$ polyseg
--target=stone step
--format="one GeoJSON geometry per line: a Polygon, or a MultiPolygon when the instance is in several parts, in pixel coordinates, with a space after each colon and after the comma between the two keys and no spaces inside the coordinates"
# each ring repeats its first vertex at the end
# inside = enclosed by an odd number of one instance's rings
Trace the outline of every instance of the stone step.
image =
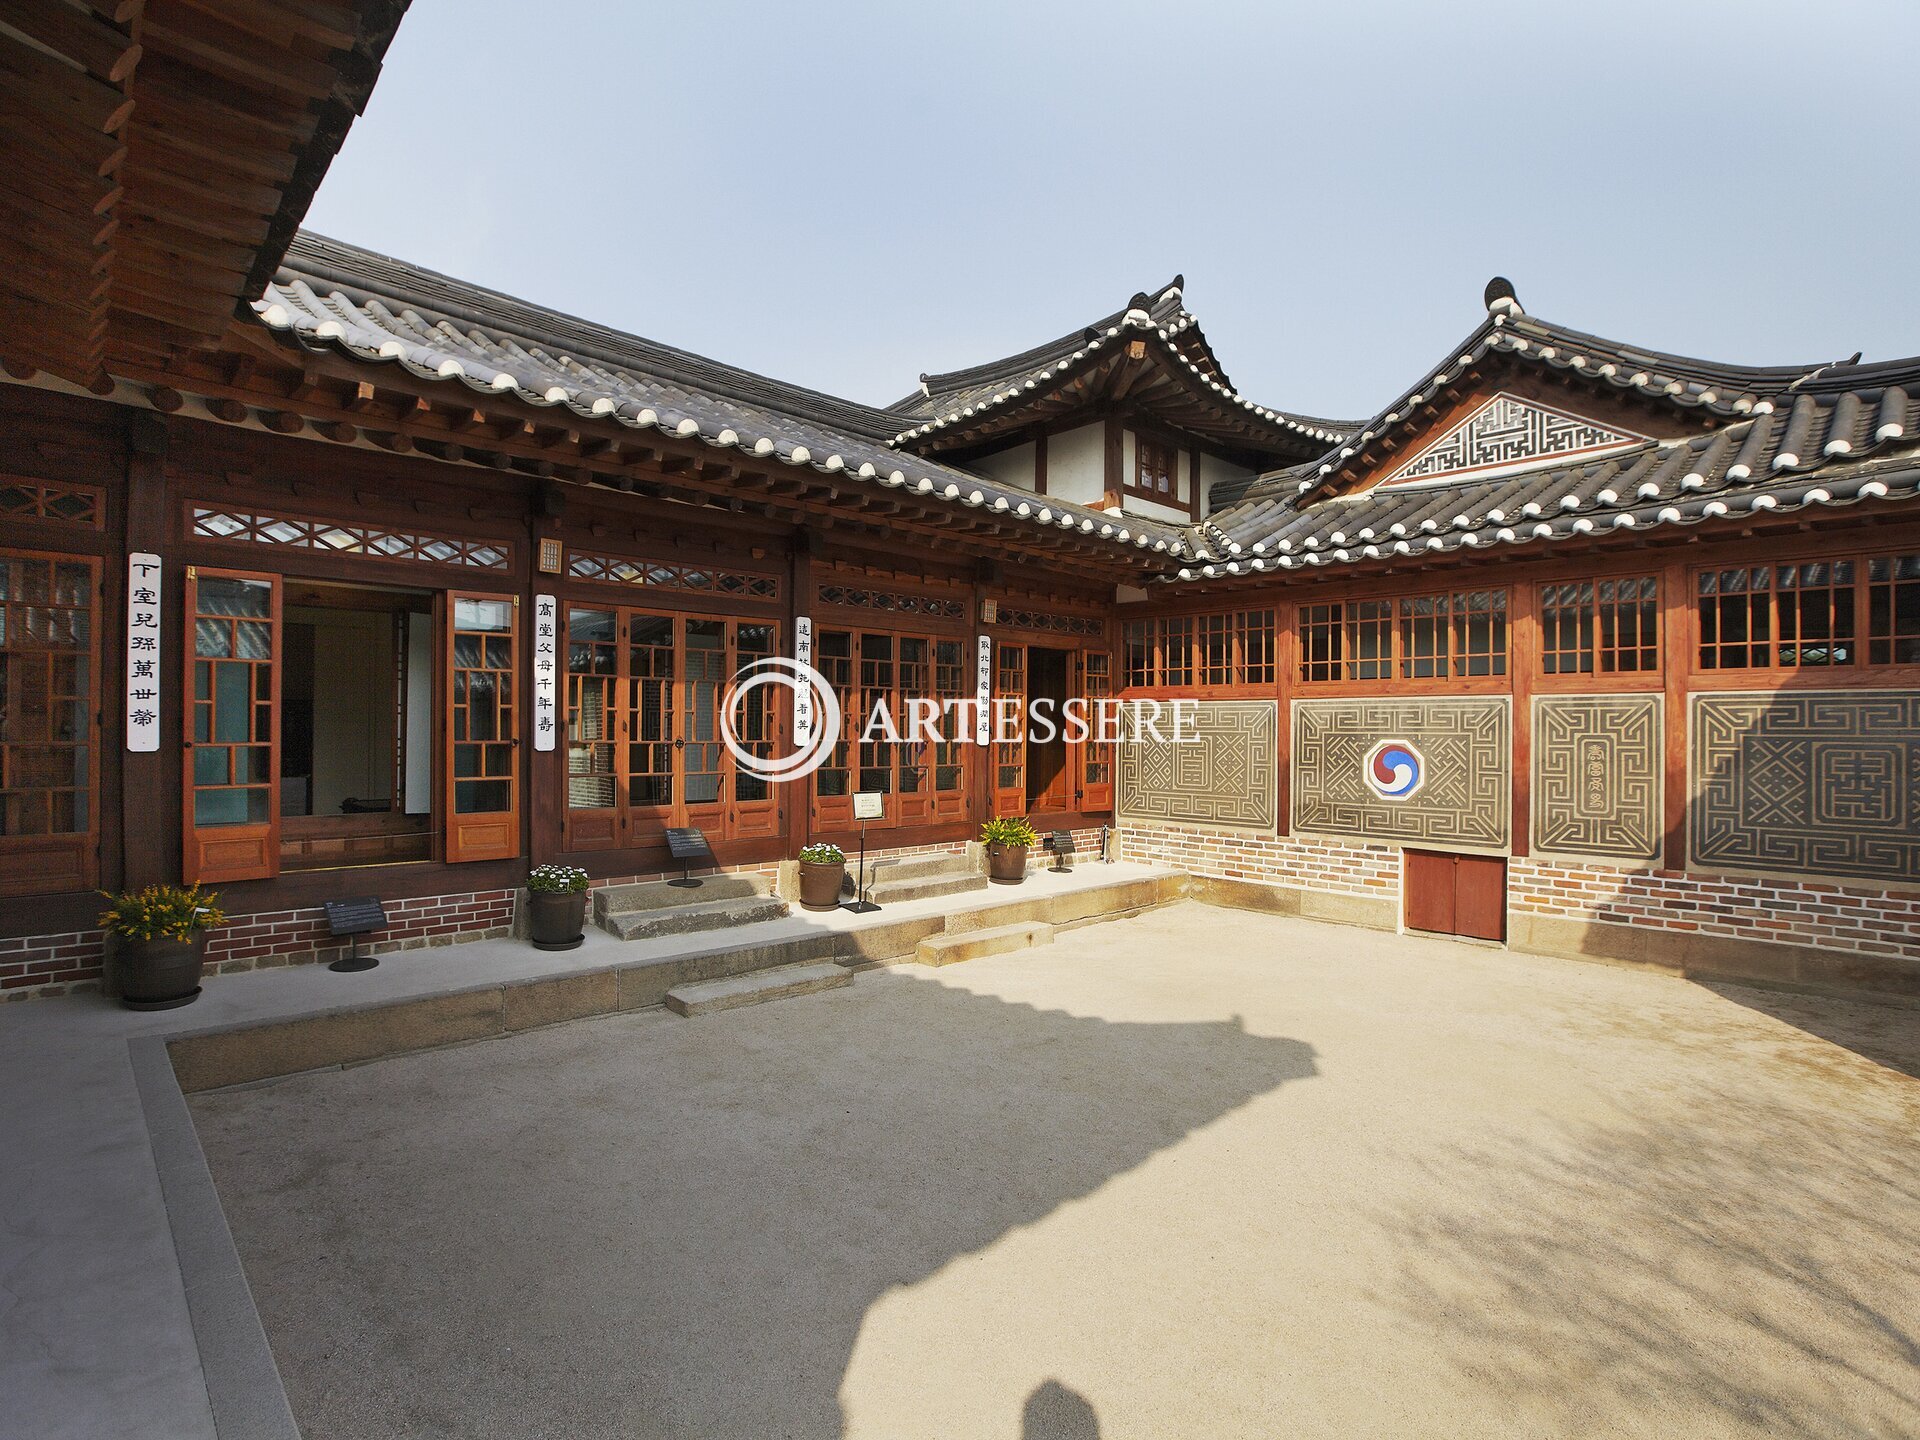
{"type": "Polygon", "coordinates": [[[919,941],[915,957],[920,964],[940,966],[1054,943],[1055,926],[1044,922],[1022,922],[982,929],[930,936],[919,941]]]}
{"type": "Polygon", "coordinates": [[[770,894],[771,884],[765,876],[743,874],[718,874],[696,877],[692,887],[664,881],[653,881],[603,887],[594,892],[594,911],[597,917],[636,911],[681,907],[713,901],[746,899],[770,894]]]}
{"type": "Polygon", "coordinates": [[[600,926],[624,940],[638,940],[701,932],[746,925],[779,918],[788,914],[788,902],[771,896],[754,895],[745,898],[712,900],[677,906],[613,912],[600,917],[600,926]]]}
{"type": "Polygon", "coordinates": [[[875,904],[885,905],[987,889],[987,876],[971,871],[892,879],[881,878],[870,886],[870,897],[875,904]]]}
{"type": "Polygon", "coordinates": [[[687,1017],[841,987],[851,982],[852,972],[835,962],[818,962],[786,965],[728,977],[679,985],[666,993],[665,1007],[687,1017]]]}
{"type": "MultiPolygon", "coordinates": [[[[934,877],[942,877],[953,874],[976,873],[971,857],[964,853],[942,853],[938,854],[871,861],[868,868],[878,881],[888,881],[934,877]]],[[[857,866],[857,856],[849,859],[850,868],[857,866]]]]}

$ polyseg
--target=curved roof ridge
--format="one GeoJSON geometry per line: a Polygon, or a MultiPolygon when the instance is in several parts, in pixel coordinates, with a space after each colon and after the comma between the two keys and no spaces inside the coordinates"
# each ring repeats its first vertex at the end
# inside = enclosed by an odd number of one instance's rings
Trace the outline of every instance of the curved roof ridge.
{"type": "Polygon", "coordinates": [[[898,431],[897,417],[886,410],[727,364],[703,355],[594,322],[345,242],[302,230],[289,247],[279,271],[292,279],[326,284],[355,299],[417,304],[452,319],[544,348],[560,348],[588,359],[645,372],[750,404],[770,404],[801,416],[881,440],[898,431]]]}

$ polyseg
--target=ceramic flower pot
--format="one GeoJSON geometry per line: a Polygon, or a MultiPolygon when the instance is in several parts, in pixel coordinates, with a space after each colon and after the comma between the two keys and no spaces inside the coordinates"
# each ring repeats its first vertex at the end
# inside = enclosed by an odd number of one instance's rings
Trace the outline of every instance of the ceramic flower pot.
{"type": "Polygon", "coordinates": [[[1010,884],[1021,883],[1025,877],[1030,845],[1006,845],[995,843],[987,846],[988,871],[989,879],[995,883],[1010,884]]]}
{"type": "Polygon", "coordinates": [[[800,881],[800,902],[803,908],[811,910],[831,910],[839,905],[844,885],[846,867],[844,861],[828,862],[803,861],[799,861],[800,881]]]}
{"type": "Polygon", "coordinates": [[[568,893],[529,892],[529,927],[531,943],[541,950],[565,950],[575,948],[583,943],[588,893],[581,891],[568,893]]]}
{"type": "Polygon", "coordinates": [[[189,1004],[200,995],[207,935],[201,931],[189,939],[121,940],[116,945],[116,960],[122,1003],[128,1008],[138,1010],[161,1010],[189,1004]]]}

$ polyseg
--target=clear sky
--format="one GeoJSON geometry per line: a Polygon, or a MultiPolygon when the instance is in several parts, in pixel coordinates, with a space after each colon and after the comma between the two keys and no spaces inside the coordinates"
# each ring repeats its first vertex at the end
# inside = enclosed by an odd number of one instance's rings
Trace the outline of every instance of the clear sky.
{"type": "Polygon", "coordinates": [[[1485,280],[1504,273],[1530,312],[1615,338],[1725,361],[1783,364],[1920,353],[1914,190],[1920,175],[1920,111],[1914,102],[1920,7],[1911,0],[1577,0],[1267,3],[748,3],[744,0],[413,0],[372,101],[322,186],[307,220],[311,228],[585,317],[833,393],[884,404],[912,390],[919,375],[1000,357],[1091,321],[1184,271],[1187,298],[1238,388],[1265,404],[1348,419],[1372,414],[1478,323],[1485,280]]]}

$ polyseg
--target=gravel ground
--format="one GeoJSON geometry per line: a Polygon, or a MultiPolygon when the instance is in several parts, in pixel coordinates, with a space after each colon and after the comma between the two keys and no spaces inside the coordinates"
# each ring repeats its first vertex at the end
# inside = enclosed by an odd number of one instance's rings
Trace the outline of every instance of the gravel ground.
{"type": "Polygon", "coordinates": [[[193,1098],[194,1113],[290,1395],[309,1440],[390,1437],[873,1437],[877,1440],[1379,1435],[1912,1436],[1920,1422],[1920,1010],[1811,999],[1190,905],[1066,934],[1052,947],[944,968],[870,971],[842,990],[696,1019],[644,1012],[193,1098]]]}

